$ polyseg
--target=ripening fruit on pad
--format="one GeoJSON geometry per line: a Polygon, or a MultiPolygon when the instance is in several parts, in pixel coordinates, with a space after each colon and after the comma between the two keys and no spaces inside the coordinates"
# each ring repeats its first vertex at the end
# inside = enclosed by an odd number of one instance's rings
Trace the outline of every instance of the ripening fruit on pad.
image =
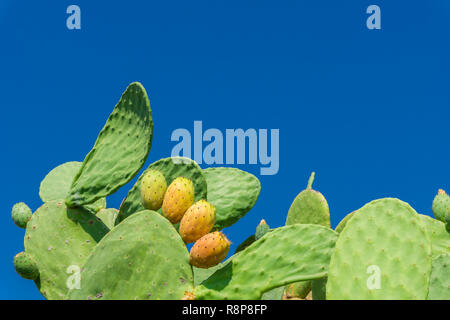
{"type": "Polygon", "coordinates": [[[397,199],[387,198],[373,201],[358,210],[348,222],[338,238],[335,250],[330,262],[326,292],[327,299],[397,300],[426,299],[431,269],[431,243],[426,230],[418,214],[406,203],[397,199]]]}
{"type": "Polygon", "coordinates": [[[26,279],[33,280],[37,279],[39,275],[39,273],[37,265],[30,255],[24,252],[21,252],[14,257],[14,266],[17,273],[22,277],[26,279]]]}
{"type": "Polygon", "coordinates": [[[198,268],[209,268],[214,266],[224,260],[228,253],[230,246],[230,242],[223,233],[218,231],[207,234],[198,240],[191,249],[190,254],[190,264],[198,268]]]}
{"type": "Polygon", "coordinates": [[[216,208],[205,200],[200,200],[192,205],[185,213],[182,218],[180,223],[179,232],[183,240],[187,243],[191,243],[196,241],[202,237],[210,232],[213,227],[215,222],[216,212],[216,208]]]}
{"type": "Polygon", "coordinates": [[[140,188],[142,204],[147,209],[156,211],[160,209],[162,205],[165,193],[167,189],[167,185],[166,180],[164,176],[160,171],[154,170],[150,170],[146,172],[141,181],[141,188],[140,188]]]}
{"type": "Polygon", "coordinates": [[[162,209],[163,214],[168,220],[174,224],[179,222],[182,218],[187,209],[194,203],[194,186],[191,180],[183,177],[177,177],[169,186],[165,194],[163,202],[162,209]]]}
{"type": "Polygon", "coordinates": [[[21,228],[26,228],[28,221],[31,219],[32,215],[31,209],[24,203],[22,202],[14,205],[12,209],[12,218],[15,225],[21,228]]]}
{"type": "Polygon", "coordinates": [[[432,209],[434,217],[439,220],[445,223],[446,216],[450,216],[450,197],[444,190],[440,189],[439,189],[437,194],[434,199],[432,205],[432,209]]]}

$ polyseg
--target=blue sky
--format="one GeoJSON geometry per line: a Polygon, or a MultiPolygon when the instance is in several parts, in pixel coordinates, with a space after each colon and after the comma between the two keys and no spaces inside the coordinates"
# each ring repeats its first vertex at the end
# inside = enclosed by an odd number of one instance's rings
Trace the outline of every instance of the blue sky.
{"type": "MultiPolygon", "coordinates": [[[[0,252],[0,299],[40,299],[41,295],[32,282],[22,279],[14,272],[12,257],[23,249],[23,231],[14,226],[9,215],[14,202],[24,201],[35,211],[41,204],[38,194],[40,182],[48,171],[66,161],[83,160],[124,89],[132,81],[141,81],[149,93],[155,122],[153,146],[146,166],[157,159],[169,156],[175,143],[170,141],[171,132],[178,128],[193,129],[194,120],[201,120],[206,128],[280,129],[280,169],[276,176],[259,176],[259,165],[238,165],[261,178],[262,190],[257,204],[247,216],[225,232],[233,243],[232,250],[253,231],[260,219],[264,217],[271,227],[283,226],[291,201],[306,185],[310,171],[317,171],[314,188],[322,192],[329,202],[333,227],[348,213],[377,198],[396,197],[408,202],[420,213],[430,214],[432,200],[438,188],[450,189],[449,107],[450,97],[448,78],[450,71],[449,18],[450,6],[445,0],[424,2],[414,6],[408,1],[269,1],[265,0],[165,2],[129,0],[125,1],[21,1],[3,0],[0,4],[0,103],[3,115],[0,133],[3,138],[1,163],[3,170],[1,240],[4,245],[0,252]],[[82,30],[67,30],[66,25],[66,7],[71,4],[80,5],[82,15],[82,30]],[[380,5],[382,30],[367,30],[365,9],[372,4],[380,5]]],[[[117,207],[133,184],[129,183],[107,200],[110,207],[117,207]]]]}

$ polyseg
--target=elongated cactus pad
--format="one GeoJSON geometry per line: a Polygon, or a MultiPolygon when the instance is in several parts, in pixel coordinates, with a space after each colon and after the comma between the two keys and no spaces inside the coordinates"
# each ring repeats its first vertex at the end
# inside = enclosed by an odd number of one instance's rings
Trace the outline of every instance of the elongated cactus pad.
{"type": "MultiPolygon", "coordinates": [[[[39,193],[40,197],[43,202],[65,199],[68,195],[73,181],[76,175],[82,166],[81,162],[72,161],[60,165],[49,172],[41,183],[39,193]]],[[[85,205],[86,208],[94,212],[94,213],[106,207],[106,198],[101,198],[91,204],[85,205]]]]}
{"type": "Polygon", "coordinates": [[[110,208],[106,209],[102,209],[95,215],[110,229],[112,229],[115,225],[115,220],[118,214],[118,210],[113,208],[110,208]]]}
{"type": "Polygon", "coordinates": [[[261,187],[258,179],[253,175],[247,172],[235,168],[220,167],[216,168],[210,168],[203,170],[208,186],[208,201],[216,207],[216,221],[214,229],[219,230],[232,225],[245,215],[255,204],[259,195],[261,187]]]}
{"type": "Polygon", "coordinates": [[[428,216],[419,214],[419,216],[427,231],[432,245],[432,257],[434,258],[442,254],[449,253],[450,251],[450,234],[446,231],[444,223],[428,216]]]}
{"type": "Polygon", "coordinates": [[[408,204],[397,199],[387,198],[373,201],[358,210],[349,221],[339,236],[334,253],[331,259],[326,290],[327,299],[425,299],[428,291],[428,284],[431,268],[431,242],[418,214],[408,204]]]}
{"type": "Polygon", "coordinates": [[[153,128],[152,116],[148,96],[143,86],[136,82],[129,85],[108,119],[104,127],[101,131],[93,148],[86,157],[71,186],[70,192],[65,203],[70,207],[88,204],[113,193],[133,178],[144,165],[151,147],[153,128]]]}
{"type": "Polygon", "coordinates": [[[118,218],[116,224],[122,221],[130,215],[145,209],[141,202],[140,187],[142,177],[150,170],[154,169],[161,172],[165,177],[168,186],[169,184],[178,177],[184,177],[190,179],[194,185],[195,198],[193,199],[196,201],[207,198],[207,185],[201,169],[196,162],[190,159],[181,157],[173,157],[159,160],[151,164],[144,172],[130,191],[121,206],[118,218]]]}
{"type": "Polygon", "coordinates": [[[428,295],[428,300],[450,300],[450,254],[443,254],[433,259],[432,264],[432,269],[431,273],[429,290],[428,295]]]}
{"type": "Polygon", "coordinates": [[[84,265],[81,275],[81,285],[79,290],[71,290],[68,299],[137,299],[141,300],[160,299],[181,299],[186,291],[192,291],[193,285],[193,278],[192,269],[189,263],[189,255],[184,243],[169,221],[156,212],[145,210],[131,216],[117,226],[100,242],[84,265]]]}
{"type": "Polygon", "coordinates": [[[101,221],[87,210],[82,208],[68,209],[62,200],[48,202],[41,206],[33,215],[27,226],[24,242],[25,252],[31,256],[38,266],[40,276],[36,283],[44,297],[48,299],[62,299],[68,291],[67,281],[73,272],[80,270],[86,259],[97,243],[109,230],[101,221]]]}
{"type": "Polygon", "coordinates": [[[331,229],[316,225],[298,225],[278,228],[270,232],[241,252],[222,268],[217,271],[194,290],[195,299],[260,299],[263,293],[270,290],[296,281],[316,279],[326,276],[331,255],[338,235],[331,229]]]}

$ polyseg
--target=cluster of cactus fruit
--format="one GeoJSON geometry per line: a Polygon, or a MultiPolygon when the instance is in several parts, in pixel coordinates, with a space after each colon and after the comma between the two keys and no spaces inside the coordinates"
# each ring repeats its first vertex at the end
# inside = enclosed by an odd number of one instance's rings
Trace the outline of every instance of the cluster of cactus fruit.
{"type": "Polygon", "coordinates": [[[52,170],[41,183],[39,193],[44,204],[33,213],[25,203],[17,203],[12,210],[13,221],[19,228],[26,228],[24,243],[25,250],[14,257],[15,270],[24,278],[32,280],[46,299],[200,299],[450,299],[450,197],[441,189],[431,205],[436,219],[418,213],[405,202],[392,198],[378,199],[347,215],[335,229],[331,230],[329,206],[324,196],[312,188],[314,173],[310,177],[307,188],[296,196],[288,212],[285,226],[271,229],[263,219],[257,227],[255,234],[248,237],[225,262],[231,244],[221,230],[232,225],[252,209],[260,193],[260,182],[255,176],[235,168],[201,168],[192,159],[173,157],[159,160],[153,163],[142,173],[118,209],[107,207],[106,198],[133,179],[143,167],[151,148],[153,133],[153,122],[148,95],[140,83],[132,83],[123,94],[99,135],[93,148],[82,162],[67,162],[52,170]],[[189,253],[186,245],[192,243],[189,253]]]}

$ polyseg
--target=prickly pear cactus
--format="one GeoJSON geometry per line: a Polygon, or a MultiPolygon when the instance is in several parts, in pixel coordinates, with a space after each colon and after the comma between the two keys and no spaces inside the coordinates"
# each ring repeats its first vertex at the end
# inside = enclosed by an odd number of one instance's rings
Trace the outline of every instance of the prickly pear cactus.
{"type": "Polygon", "coordinates": [[[313,172],[310,177],[308,182],[307,189],[298,194],[291,206],[289,210],[286,222],[286,225],[290,225],[299,223],[306,224],[316,224],[330,227],[330,214],[327,201],[321,193],[312,189],[312,184],[316,174],[313,172]]]}
{"type": "Polygon", "coordinates": [[[216,221],[214,229],[219,230],[232,225],[245,215],[255,204],[259,195],[261,187],[258,179],[253,175],[247,172],[235,168],[221,167],[209,168],[202,171],[204,175],[208,186],[208,202],[212,203],[216,208],[216,221]]]}
{"type": "Polygon", "coordinates": [[[36,280],[39,276],[39,271],[36,263],[32,257],[28,254],[25,252],[21,252],[14,257],[14,266],[17,273],[22,277],[29,280],[36,280]]]}
{"type": "Polygon", "coordinates": [[[204,236],[197,240],[191,249],[190,254],[190,264],[198,268],[202,268],[206,269],[215,266],[226,258],[230,247],[230,242],[224,234],[218,231],[215,231],[204,236]]]}
{"type": "Polygon", "coordinates": [[[339,223],[336,227],[335,230],[336,232],[341,233],[344,228],[349,220],[351,219],[356,211],[353,211],[345,216],[339,223]]]}
{"type": "Polygon", "coordinates": [[[145,209],[142,204],[140,192],[140,185],[142,177],[150,170],[156,170],[162,173],[165,177],[168,185],[174,180],[179,177],[184,177],[191,180],[194,185],[194,190],[195,194],[194,201],[196,201],[207,198],[207,184],[201,168],[191,159],[180,157],[173,157],[159,160],[150,165],[144,172],[129,192],[126,198],[122,204],[120,210],[116,223],[117,224],[133,213],[141,211],[145,209]]]}
{"type": "Polygon", "coordinates": [[[92,203],[97,200],[113,193],[132,179],[144,165],[151,147],[153,132],[153,123],[149,100],[144,87],[136,82],[129,85],[108,119],[104,127],[101,131],[93,148],[86,157],[80,169],[73,180],[69,194],[66,199],[66,204],[70,207],[79,206],[92,203]]]}
{"type": "Polygon", "coordinates": [[[442,254],[435,258],[432,262],[432,269],[431,273],[429,290],[428,295],[428,300],[450,300],[450,254],[442,254]]]}
{"type": "Polygon", "coordinates": [[[326,293],[327,299],[425,299],[427,295],[431,265],[431,244],[426,230],[419,216],[408,204],[397,199],[387,198],[373,201],[363,207],[350,219],[338,238],[335,250],[330,263],[326,293]]]}
{"type": "Polygon", "coordinates": [[[439,189],[437,194],[434,199],[432,205],[433,215],[434,213],[435,218],[443,222],[445,222],[446,217],[450,216],[450,197],[444,190],[440,189],[439,189]]]}
{"type": "Polygon", "coordinates": [[[326,276],[329,263],[336,242],[337,234],[331,229],[316,225],[309,225],[299,224],[275,229],[242,251],[222,268],[218,270],[200,285],[195,288],[194,293],[196,299],[260,299],[263,293],[270,290],[296,281],[316,279],[326,276]]]}
{"type": "Polygon", "coordinates": [[[164,175],[160,172],[156,170],[148,170],[143,176],[141,180],[141,188],[140,186],[141,198],[142,204],[146,209],[155,211],[160,209],[163,203],[164,198],[167,188],[167,183],[164,175]]]}
{"type": "Polygon", "coordinates": [[[189,255],[184,243],[170,222],[155,211],[145,210],[130,216],[112,230],[97,246],[84,265],[81,274],[81,284],[79,290],[72,290],[68,296],[69,299],[100,299],[104,300],[121,299],[155,300],[160,299],[181,299],[186,291],[193,291],[193,278],[192,269],[189,263],[189,255]]]}
{"type": "Polygon", "coordinates": [[[68,209],[62,201],[49,201],[41,206],[33,215],[27,226],[24,242],[25,252],[36,262],[39,272],[39,277],[36,283],[43,296],[49,299],[62,299],[68,291],[69,267],[73,270],[80,269],[95,246],[109,230],[98,218],[87,210],[82,208],[68,209]]]}
{"type": "Polygon", "coordinates": [[[14,205],[12,209],[12,218],[15,225],[21,228],[26,228],[28,222],[31,218],[32,217],[32,213],[31,209],[24,203],[22,202],[14,205]]]}
{"type": "Polygon", "coordinates": [[[444,223],[427,216],[419,214],[419,216],[423,224],[426,229],[432,245],[432,257],[434,258],[442,254],[449,253],[450,251],[450,234],[446,231],[444,223]]]}
{"type": "Polygon", "coordinates": [[[180,223],[179,230],[180,235],[185,242],[186,243],[191,243],[196,241],[202,237],[210,232],[213,227],[215,222],[216,212],[215,207],[205,200],[200,200],[191,206],[184,214],[180,223]]]}
{"type": "Polygon", "coordinates": [[[177,177],[169,186],[164,196],[162,207],[162,212],[165,217],[174,224],[179,223],[186,211],[192,206],[194,202],[194,198],[195,194],[193,182],[189,179],[184,177],[177,177]]]}
{"type": "Polygon", "coordinates": [[[118,214],[118,210],[113,208],[110,208],[106,209],[101,209],[96,215],[96,217],[100,219],[109,229],[112,229],[115,225],[115,220],[118,214]]]}
{"type": "MultiPolygon", "coordinates": [[[[45,202],[64,199],[68,196],[73,181],[76,175],[82,166],[82,162],[73,161],[71,162],[67,162],[62,164],[50,171],[42,181],[40,185],[39,195],[42,201],[45,202]]],[[[95,213],[102,209],[106,208],[106,198],[101,198],[91,204],[83,206],[95,213]]]]}

